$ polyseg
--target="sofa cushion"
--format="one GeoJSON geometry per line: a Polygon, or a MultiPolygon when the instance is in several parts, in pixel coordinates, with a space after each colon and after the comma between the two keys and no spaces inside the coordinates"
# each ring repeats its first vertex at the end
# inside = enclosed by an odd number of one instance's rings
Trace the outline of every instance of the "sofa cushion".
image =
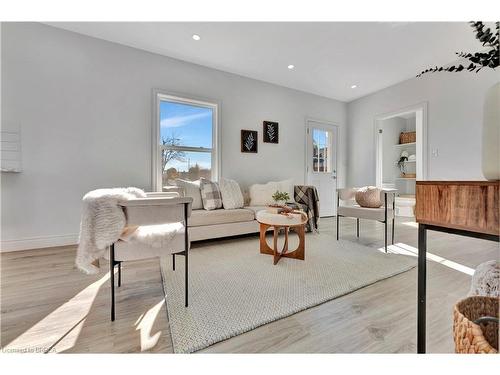
{"type": "Polygon", "coordinates": [[[176,179],[175,182],[177,187],[183,188],[184,196],[193,198],[192,207],[193,210],[199,209],[203,208],[200,186],[200,180],[194,181],[189,181],[180,179],[176,179]]]}
{"type": "Polygon", "coordinates": [[[254,184],[249,187],[250,203],[251,206],[264,206],[273,203],[272,195],[279,189],[277,182],[270,182],[266,184],[254,184]]]}
{"type": "Polygon", "coordinates": [[[255,219],[255,214],[252,210],[244,209],[234,209],[230,210],[219,209],[210,211],[204,210],[193,210],[189,219],[188,224],[190,227],[199,226],[221,224],[239,222],[251,221],[255,219]]]}
{"type": "Polygon", "coordinates": [[[250,210],[254,213],[255,217],[257,212],[262,210],[266,210],[267,206],[245,206],[244,208],[248,210],[250,210]]]}
{"type": "Polygon", "coordinates": [[[201,195],[203,204],[203,208],[206,210],[213,210],[217,209],[222,208],[222,198],[220,190],[218,184],[202,177],[200,180],[201,195]]]}
{"type": "Polygon", "coordinates": [[[222,198],[223,208],[226,209],[233,209],[242,208],[244,204],[244,200],[243,195],[239,186],[237,182],[233,180],[229,179],[221,178],[219,185],[220,190],[222,198]]]}
{"type": "Polygon", "coordinates": [[[255,184],[250,186],[249,189],[250,200],[249,203],[250,206],[265,206],[274,203],[272,196],[276,191],[285,192],[289,194],[289,198],[288,202],[295,202],[294,195],[294,185],[292,179],[287,179],[289,180],[277,181],[279,182],[271,181],[265,184],[255,184]]]}
{"type": "Polygon", "coordinates": [[[287,202],[295,202],[294,195],[294,186],[292,178],[287,180],[279,181],[277,182],[279,191],[288,193],[290,198],[287,202]]]}

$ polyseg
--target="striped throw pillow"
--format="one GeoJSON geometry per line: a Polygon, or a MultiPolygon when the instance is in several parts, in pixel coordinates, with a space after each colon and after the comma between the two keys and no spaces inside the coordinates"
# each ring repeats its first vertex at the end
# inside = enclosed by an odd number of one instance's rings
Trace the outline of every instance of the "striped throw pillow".
{"type": "Polygon", "coordinates": [[[218,185],[214,182],[208,180],[204,178],[200,178],[200,187],[203,204],[203,208],[206,210],[213,210],[222,208],[222,199],[220,190],[218,185]]]}

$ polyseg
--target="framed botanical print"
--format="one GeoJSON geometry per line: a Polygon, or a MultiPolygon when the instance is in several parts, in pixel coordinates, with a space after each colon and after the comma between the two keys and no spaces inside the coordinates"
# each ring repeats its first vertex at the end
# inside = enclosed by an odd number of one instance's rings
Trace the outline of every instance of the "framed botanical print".
{"type": "Polygon", "coordinates": [[[241,152],[246,153],[257,153],[258,151],[258,133],[257,131],[249,130],[241,130],[241,152]]]}
{"type": "Polygon", "coordinates": [[[263,123],[263,141],[266,143],[271,143],[278,144],[279,142],[279,125],[277,122],[265,121],[263,123]]]}

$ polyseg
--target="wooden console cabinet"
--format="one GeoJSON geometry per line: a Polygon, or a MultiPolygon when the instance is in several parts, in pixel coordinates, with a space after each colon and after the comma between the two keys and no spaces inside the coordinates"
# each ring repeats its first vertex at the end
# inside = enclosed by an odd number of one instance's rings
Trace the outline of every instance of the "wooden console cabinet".
{"type": "Polygon", "coordinates": [[[444,226],[451,228],[490,234],[500,235],[499,218],[499,181],[483,181],[479,182],[469,181],[446,182],[442,181],[417,181],[416,186],[416,222],[424,224],[444,226]]]}
{"type": "Polygon", "coordinates": [[[500,181],[416,181],[416,203],[415,216],[419,225],[418,232],[418,290],[417,313],[417,353],[425,353],[426,335],[426,256],[427,230],[431,230],[495,241],[500,241],[499,198],[500,181]]]}

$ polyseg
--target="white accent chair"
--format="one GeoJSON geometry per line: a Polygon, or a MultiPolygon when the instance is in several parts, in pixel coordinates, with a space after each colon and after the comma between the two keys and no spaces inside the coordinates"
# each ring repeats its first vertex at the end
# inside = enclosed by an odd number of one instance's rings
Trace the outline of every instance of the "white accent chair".
{"type": "Polygon", "coordinates": [[[383,205],[379,208],[367,208],[359,206],[355,200],[355,195],[358,189],[356,188],[345,188],[341,189],[337,189],[337,240],[339,240],[339,229],[340,217],[348,217],[357,218],[356,229],[357,237],[359,237],[359,229],[360,219],[375,220],[384,223],[385,252],[387,253],[387,237],[388,221],[392,219],[392,244],[394,244],[395,203],[396,189],[381,189],[381,198],[383,205]]]}
{"type": "Polygon", "coordinates": [[[190,245],[187,228],[193,199],[189,197],[181,197],[176,193],[147,193],[147,197],[133,199],[120,203],[124,211],[126,219],[126,227],[133,227],[183,222],[183,229],[177,232],[165,247],[158,248],[145,244],[130,243],[122,240],[118,240],[110,246],[109,257],[105,256],[110,262],[111,296],[111,321],[115,321],[115,281],[114,270],[118,265],[118,287],[121,287],[121,262],[139,260],[157,257],[161,258],[171,254],[173,258],[173,267],[175,271],[175,255],[183,255],[185,260],[185,306],[188,307],[188,252],[190,245]]]}

